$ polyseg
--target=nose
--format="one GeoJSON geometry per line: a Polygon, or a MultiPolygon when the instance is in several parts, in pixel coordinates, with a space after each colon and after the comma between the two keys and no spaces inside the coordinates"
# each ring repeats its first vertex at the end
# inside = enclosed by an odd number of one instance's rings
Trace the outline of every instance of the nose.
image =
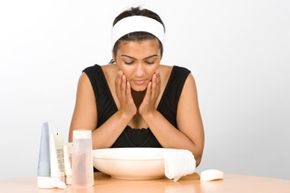
{"type": "Polygon", "coordinates": [[[135,73],[136,75],[136,77],[143,77],[145,73],[144,66],[141,64],[137,64],[135,73]]]}

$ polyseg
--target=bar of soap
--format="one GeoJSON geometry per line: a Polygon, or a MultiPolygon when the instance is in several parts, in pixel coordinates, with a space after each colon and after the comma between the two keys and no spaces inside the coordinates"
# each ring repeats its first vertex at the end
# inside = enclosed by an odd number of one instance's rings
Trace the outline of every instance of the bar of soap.
{"type": "Polygon", "coordinates": [[[202,181],[206,181],[219,180],[224,179],[224,172],[221,171],[216,169],[208,169],[203,171],[202,171],[200,175],[200,180],[202,181]]]}

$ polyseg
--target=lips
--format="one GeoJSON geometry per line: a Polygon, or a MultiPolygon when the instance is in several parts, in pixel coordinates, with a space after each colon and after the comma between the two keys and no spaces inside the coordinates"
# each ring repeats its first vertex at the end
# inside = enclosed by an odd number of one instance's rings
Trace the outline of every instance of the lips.
{"type": "Polygon", "coordinates": [[[146,81],[147,80],[136,80],[133,82],[137,85],[144,85],[146,81]]]}

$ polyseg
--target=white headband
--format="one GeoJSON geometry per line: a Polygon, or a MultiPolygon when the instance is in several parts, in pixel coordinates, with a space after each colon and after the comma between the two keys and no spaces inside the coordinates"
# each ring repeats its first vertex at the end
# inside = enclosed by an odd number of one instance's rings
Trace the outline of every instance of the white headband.
{"type": "Polygon", "coordinates": [[[112,39],[112,48],[113,48],[116,42],[123,36],[130,33],[135,32],[147,32],[153,35],[158,38],[160,42],[164,45],[164,38],[165,32],[164,28],[162,24],[156,20],[148,17],[142,16],[129,16],[119,21],[113,26],[112,31],[111,37],[112,39]]]}

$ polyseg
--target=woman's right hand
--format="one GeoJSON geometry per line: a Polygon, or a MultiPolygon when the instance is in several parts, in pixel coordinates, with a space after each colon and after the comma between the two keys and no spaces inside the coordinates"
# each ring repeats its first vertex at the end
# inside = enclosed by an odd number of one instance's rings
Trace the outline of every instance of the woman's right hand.
{"type": "Polygon", "coordinates": [[[120,70],[119,72],[118,70],[117,76],[115,82],[116,95],[117,95],[119,102],[120,105],[119,110],[123,115],[127,116],[132,117],[137,113],[137,109],[131,94],[131,87],[129,82],[123,72],[120,70]]]}

